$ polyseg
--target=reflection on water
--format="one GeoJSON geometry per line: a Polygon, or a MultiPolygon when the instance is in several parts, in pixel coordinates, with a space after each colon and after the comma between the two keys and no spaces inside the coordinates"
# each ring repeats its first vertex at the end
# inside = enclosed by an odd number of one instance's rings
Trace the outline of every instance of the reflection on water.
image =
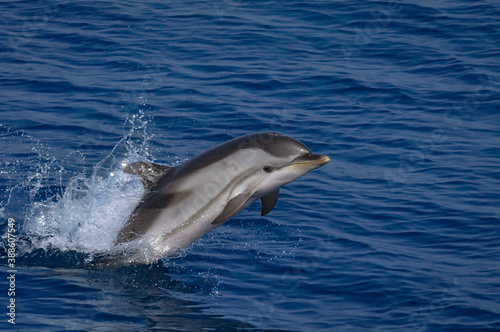
{"type": "MultiPolygon", "coordinates": [[[[159,263],[149,266],[129,267],[118,270],[98,270],[31,268],[26,273],[21,267],[17,275],[19,291],[18,296],[18,327],[35,330],[47,328],[53,331],[96,330],[111,330],[142,331],[146,328],[152,330],[166,330],[197,331],[203,329],[224,329],[252,328],[251,325],[209,314],[210,304],[204,300],[210,300],[210,285],[200,280],[189,282],[174,279],[176,275],[170,275],[168,269],[159,263]]],[[[5,288],[3,279],[0,285],[5,288]]]]}

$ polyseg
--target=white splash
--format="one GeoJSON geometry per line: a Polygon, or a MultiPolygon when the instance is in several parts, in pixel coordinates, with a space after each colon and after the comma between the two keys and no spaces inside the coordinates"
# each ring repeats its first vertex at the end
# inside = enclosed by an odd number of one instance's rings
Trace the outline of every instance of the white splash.
{"type": "MultiPolygon", "coordinates": [[[[33,187],[33,178],[27,183],[19,185],[20,191],[28,191],[31,197],[23,225],[22,234],[27,240],[21,251],[28,253],[38,249],[56,249],[63,252],[71,250],[92,255],[106,254],[113,251],[114,247],[113,243],[121,227],[126,223],[127,219],[139,202],[144,192],[143,186],[135,176],[123,172],[123,166],[136,161],[150,159],[148,143],[152,136],[147,136],[146,125],[150,120],[141,114],[132,117],[127,120],[132,126],[129,132],[118,142],[109,155],[93,167],[91,175],[79,174],[72,177],[59,195],[44,200],[34,199],[39,191],[43,189],[42,183],[53,176],[49,171],[37,172],[37,182],[33,187]]],[[[59,172],[65,168],[61,166],[59,172]]]]}
{"type": "Polygon", "coordinates": [[[113,171],[116,175],[94,181],[87,179],[76,178],[72,180],[58,201],[52,202],[35,203],[32,211],[32,215],[25,223],[25,234],[30,238],[33,248],[38,249],[58,248],[62,251],[71,250],[87,253],[101,253],[110,251],[120,228],[124,225],[130,214],[138,203],[143,193],[143,189],[141,183],[128,174],[118,169],[113,171]]]}

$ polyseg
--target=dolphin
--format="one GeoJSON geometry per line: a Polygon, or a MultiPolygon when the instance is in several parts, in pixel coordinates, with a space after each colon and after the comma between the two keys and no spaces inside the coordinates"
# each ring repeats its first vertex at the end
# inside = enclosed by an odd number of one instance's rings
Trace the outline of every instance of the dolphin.
{"type": "Polygon", "coordinates": [[[147,162],[135,162],[126,166],[123,171],[138,176],[146,190],[142,199],[118,234],[113,246],[126,252],[133,247],[135,252],[122,258],[122,265],[150,264],[162,258],[170,256],[177,251],[190,245],[196,240],[236,215],[260,198],[262,202],[261,216],[267,215],[275,206],[278,199],[280,187],[329,162],[330,158],[326,155],[314,154],[302,143],[290,137],[274,132],[251,133],[216,146],[175,167],[166,166],[147,162]]]}

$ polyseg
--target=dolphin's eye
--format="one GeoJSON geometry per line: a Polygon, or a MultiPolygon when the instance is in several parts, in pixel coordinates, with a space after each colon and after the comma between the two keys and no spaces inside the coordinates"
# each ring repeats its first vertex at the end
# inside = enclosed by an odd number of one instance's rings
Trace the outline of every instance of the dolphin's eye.
{"type": "Polygon", "coordinates": [[[268,173],[272,172],[272,167],[267,165],[263,167],[264,172],[268,173]]]}

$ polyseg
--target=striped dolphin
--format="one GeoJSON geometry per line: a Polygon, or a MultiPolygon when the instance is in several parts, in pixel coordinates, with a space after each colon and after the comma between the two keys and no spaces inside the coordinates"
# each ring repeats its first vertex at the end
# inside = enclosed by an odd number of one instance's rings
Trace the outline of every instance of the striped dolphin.
{"type": "Polygon", "coordinates": [[[122,247],[125,253],[128,247],[135,247],[135,252],[124,259],[121,265],[152,263],[177,251],[188,246],[200,237],[214,229],[246,208],[260,198],[262,202],[261,215],[266,215],[276,206],[279,193],[279,187],[329,162],[329,156],[314,154],[302,143],[290,137],[275,132],[264,132],[246,135],[223,143],[198,155],[177,167],[172,167],[144,162],[136,162],[126,166],[123,171],[138,176],[147,191],[141,201],[118,234],[114,244],[117,248],[122,247]]]}

